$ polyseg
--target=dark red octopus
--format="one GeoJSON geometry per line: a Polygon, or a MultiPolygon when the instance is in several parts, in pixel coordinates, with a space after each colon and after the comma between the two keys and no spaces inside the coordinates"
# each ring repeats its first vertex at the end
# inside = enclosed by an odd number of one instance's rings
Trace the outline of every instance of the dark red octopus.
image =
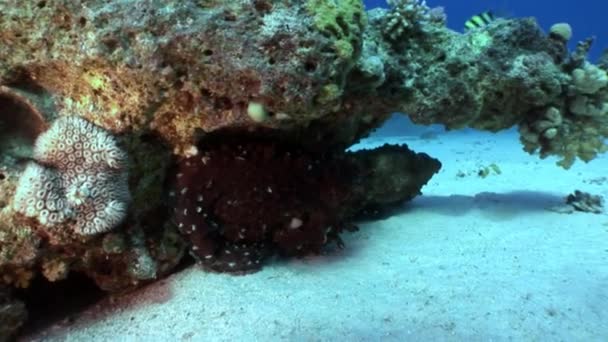
{"type": "Polygon", "coordinates": [[[348,207],[351,178],[349,168],[341,159],[321,154],[309,153],[300,148],[263,140],[223,141],[207,142],[200,145],[198,155],[178,161],[172,195],[175,201],[175,222],[192,243],[192,254],[208,269],[226,272],[245,272],[259,269],[266,258],[276,252],[282,255],[302,255],[319,252],[324,245],[332,240],[341,243],[338,235],[343,228],[344,208],[348,207]]]}

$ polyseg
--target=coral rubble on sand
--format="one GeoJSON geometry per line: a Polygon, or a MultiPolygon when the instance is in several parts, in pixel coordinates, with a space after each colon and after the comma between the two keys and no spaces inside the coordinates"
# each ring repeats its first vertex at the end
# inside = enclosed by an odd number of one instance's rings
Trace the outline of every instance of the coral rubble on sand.
{"type": "Polygon", "coordinates": [[[326,243],[339,240],[339,234],[358,214],[376,212],[414,197],[440,166],[438,161],[403,147],[388,147],[348,154],[343,150],[371,132],[395,111],[405,112],[415,122],[496,131],[518,125],[525,151],[561,157],[560,165],[568,169],[577,158],[587,162],[606,149],[604,140],[608,135],[608,80],[605,61],[595,64],[585,59],[591,41],[582,42],[572,54],[566,51],[572,28],[560,22],[546,35],[533,19],[502,19],[463,34],[445,28],[445,13],[418,0],[390,0],[390,8],[366,12],[360,0],[119,1],[1,1],[0,6],[0,271],[0,286],[27,287],[36,276],[52,282],[68,278],[71,272],[84,273],[105,291],[118,291],[148,282],[172,271],[189,248],[207,268],[223,271],[257,269],[269,254],[300,255],[321,250],[326,243]],[[172,179],[176,196],[165,202],[172,179]]]}

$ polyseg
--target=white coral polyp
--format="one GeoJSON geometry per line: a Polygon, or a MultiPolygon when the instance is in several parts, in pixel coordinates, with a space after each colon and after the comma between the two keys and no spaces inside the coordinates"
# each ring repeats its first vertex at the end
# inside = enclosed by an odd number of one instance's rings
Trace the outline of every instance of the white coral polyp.
{"type": "Polygon", "coordinates": [[[84,182],[77,178],[69,187],[66,193],[66,198],[68,202],[75,206],[79,206],[83,204],[90,196],[93,185],[92,183],[84,182]]]}

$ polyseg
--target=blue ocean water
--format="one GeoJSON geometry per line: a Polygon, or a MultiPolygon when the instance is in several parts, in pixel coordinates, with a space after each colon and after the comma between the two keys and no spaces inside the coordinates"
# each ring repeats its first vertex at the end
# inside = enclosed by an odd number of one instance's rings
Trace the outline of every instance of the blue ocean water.
{"type": "MultiPolygon", "coordinates": [[[[598,58],[603,49],[608,48],[608,26],[605,19],[608,15],[608,2],[599,0],[581,0],[575,1],[567,0],[449,0],[427,0],[427,6],[432,7],[441,6],[445,8],[448,19],[448,26],[455,30],[462,30],[464,22],[472,15],[489,9],[500,15],[511,17],[535,17],[541,26],[547,31],[552,24],[559,22],[567,22],[573,27],[573,37],[571,41],[571,47],[575,46],[576,42],[592,36],[596,37],[595,43],[590,53],[590,60],[598,58]]],[[[368,9],[379,7],[387,7],[385,0],[366,0],[365,4],[368,9]]]]}

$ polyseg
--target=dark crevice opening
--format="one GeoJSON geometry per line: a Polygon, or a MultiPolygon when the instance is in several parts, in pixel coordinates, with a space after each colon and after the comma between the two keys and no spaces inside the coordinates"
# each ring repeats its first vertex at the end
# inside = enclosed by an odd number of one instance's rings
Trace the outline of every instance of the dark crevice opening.
{"type": "Polygon", "coordinates": [[[60,322],[66,322],[74,321],[78,313],[93,305],[106,296],[106,292],[99,289],[93,281],[85,275],[80,273],[71,273],[66,279],[54,282],[50,282],[42,277],[38,277],[33,280],[29,288],[17,291],[16,296],[25,303],[28,313],[28,319],[21,331],[29,334],[42,331],[60,322]]]}

